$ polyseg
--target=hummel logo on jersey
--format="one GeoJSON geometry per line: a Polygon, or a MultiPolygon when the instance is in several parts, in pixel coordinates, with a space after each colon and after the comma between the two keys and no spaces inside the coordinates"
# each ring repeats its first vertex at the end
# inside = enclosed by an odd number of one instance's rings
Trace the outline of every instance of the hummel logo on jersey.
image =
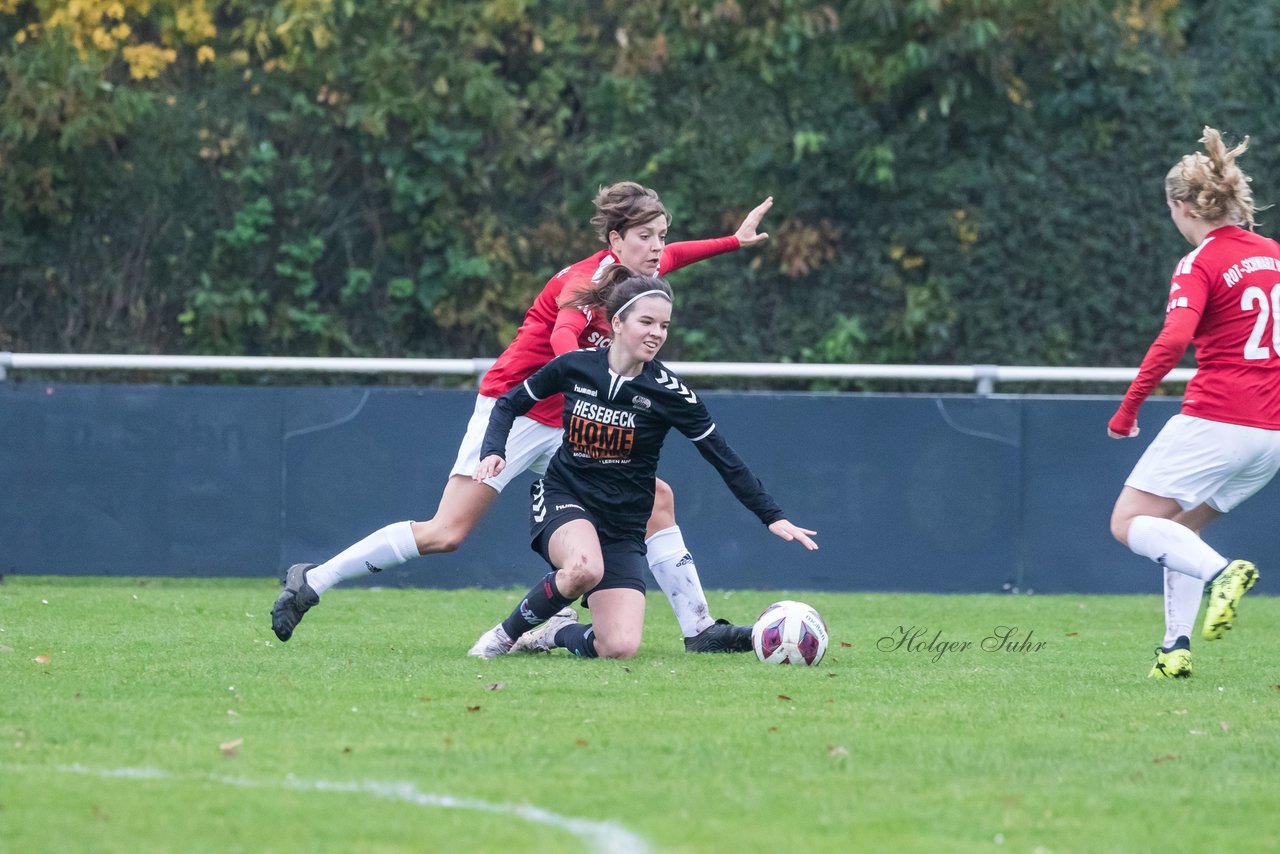
{"type": "Polygon", "coordinates": [[[382,568],[374,565],[367,561],[366,560],[365,565],[366,569],[371,573],[378,573],[382,571],[382,568]]]}
{"type": "Polygon", "coordinates": [[[580,505],[576,504],[555,504],[555,509],[558,513],[567,509],[571,509],[585,510],[580,505]]]}
{"type": "Polygon", "coordinates": [[[670,374],[664,369],[660,369],[657,374],[656,380],[665,387],[678,393],[688,402],[695,405],[698,401],[695,393],[686,386],[676,377],[670,374]]]}
{"type": "Polygon", "coordinates": [[[596,389],[586,388],[575,384],[574,389],[575,393],[587,395],[594,397],[598,397],[598,392],[596,389]]]}
{"type": "Polygon", "coordinates": [[[633,396],[632,405],[639,409],[647,410],[651,408],[651,402],[648,398],[641,395],[638,395],[634,397],[633,396]]]}

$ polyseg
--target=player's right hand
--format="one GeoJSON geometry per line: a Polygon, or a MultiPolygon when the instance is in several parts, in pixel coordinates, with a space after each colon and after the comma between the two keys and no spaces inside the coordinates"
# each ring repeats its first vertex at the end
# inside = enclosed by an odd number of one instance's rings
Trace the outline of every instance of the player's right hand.
{"type": "Polygon", "coordinates": [[[478,466],[472,478],[477,482],[482,482],[501,473],[506,466],[506,462],[504,458],[496,454],[492,454],[482,459],[478,466]]]}
{"type": "Polygon", "coordinates": [[[1136,423],[1136,418],[1121,408],[1114,414],[1108,423],[1107,435],[1114,439],[1132,438],[1139,435],[1140,429],[1136,423]]]}
{"type": "Polygon", "coordinates": [[[753,246],[767,240],[769,236],[767,232],[760,233],[757,230],[761,220],[771,207],[773,203],[773,197],[769,196],[748,214],[734,235],[739,241],[741,247],[753,246]]]}

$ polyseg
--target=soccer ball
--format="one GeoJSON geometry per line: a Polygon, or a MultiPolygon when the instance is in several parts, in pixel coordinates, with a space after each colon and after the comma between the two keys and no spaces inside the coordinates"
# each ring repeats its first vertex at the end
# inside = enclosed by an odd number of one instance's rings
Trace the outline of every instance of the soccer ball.
{"type": "Polygon", "coordinates": [[[816,666],[823,659],[828,643],[828,631],[825,623],[816,610],[806,604],[791,600],[783,600],[768,606],[752,627],[752,641],[755,652],[762,662],[773,664],[792,664],[802,666],[816,666]]]}

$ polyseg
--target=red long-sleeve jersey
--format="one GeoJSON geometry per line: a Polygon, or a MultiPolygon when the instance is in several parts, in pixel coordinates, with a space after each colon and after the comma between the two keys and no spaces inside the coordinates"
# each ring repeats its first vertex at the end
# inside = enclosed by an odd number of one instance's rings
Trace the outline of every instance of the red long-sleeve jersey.
{"type": "MultiPolygon", "coordinates": [[[[480,395],[497,398],[532,375],[535,371],[562,353],[581,348],[607,346],[611,341],[611,328],[598,309],[561,308],[575,292],[589,286],[611,265],[617,263],[617,258],[606,248],[563,269],[549,280],[530,307],[514,339],[485,374],[479,389],[480,395]]],[[[660,260],[658,274],[664,275],[696,262],[740,248],[740,243],[734,235],[713,239],[673,243],[665,246],[660,260]]],[[[541,423],[557,427],[561,426],[563,400],[561,394],[535,404],[525,415],[541,423]]]]}
{"type": "Polygon", "coordinates": [[[1152,344],[1109,427],[1117,433],[1127,434],[1136,421],[1138,408],[1164,376],[1180,361],[1189,343],[1195,347],[1198,368],[1185,393],[1181,412],[1208,420],[1280,430],[1280,243],[1232,225],[1211,231],[1200,244],[1180,261],[1172,278],[1164,328],[1152,344]]]}

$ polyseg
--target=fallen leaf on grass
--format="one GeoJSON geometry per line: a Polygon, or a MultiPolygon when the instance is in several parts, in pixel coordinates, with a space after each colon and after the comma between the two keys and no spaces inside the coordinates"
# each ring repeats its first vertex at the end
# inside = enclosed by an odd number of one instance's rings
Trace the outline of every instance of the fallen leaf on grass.
{"type": "Polygon", "coordinates": [[[1079,632],[1067,632],[1066,635],[1068,637],[1073,637],[1078,636],[1079,632]]]}
{"type": "Polygon", "coordinates": [[[418,701],[422,703],[426,703],[431,702],[431,697],[427,696],[419,696],[418,701]]]}
{"type": "Polygon", "coordinates": [[[225,757],[231,758],[236,756],[239,748],[243,743],[243,738],[237,738],[237,739],[220,744],[219,748],[225,757]]]}
{"type": "Polygon", "coordinates": [[[843,648],[851,648],[852,644],[848,642],[841,641],[839,645],[843,648]]]}
{"type": "Polygon", "coordinates": [[[351,748],[348,746],[344,746],[343,750],[341,751],[345,754],[347,754],[351,753],[351,748]]]}
{"type": "Polygon", "coordinates": [[[490,683],[485,686],[486,689],[490,691],[497,691],[502,690],[505,686],[503,682],[499,681],[500,682],[490,683]]]}
{"type": "Polygon", "coordinates": [[[50,661],[50,656],[46,654],[41,654],[36,656],[33,660],[35,663],[43,665],[44,664],[48,664],[50,661]]]}
{"type": "Polygon", "coordinates": [[[477,712],[481,710],[481,706],[479,705],[472,706],[468,705],[466,708],[468,712],[477,712]]]}
{"type": "Polygon", "coordinates": [[[1225,721],[1220,721],[1219,726],[1223,732],[1229,731],[1230,727],[1229,723],[1225,721]]]}
{"type": "Polygon", "coordinates": [[[1154,764],[1159,764],[1163,762],[1176,760],[1178,756],[1171,754],[1167,754],[1162,756],[1158,757],[1153,760],[1154,764]]]}
{"type": "Polygon", "coordinates": [[[778,728],[775,724],[774,726],[770,726],[768,731],[771,732],[778,732],[778,728]]]}
{"type": "Polygon", "coordinates": [[[782,694],[777,695],[779,700],[787,701],[791,701],[792,699],[789,695],[782,694]]]}
{"type": "Polygon", "coordinates": [[[850,755],[848,749],[843,746],[838,746],[828,745],[827,750],[828,754],[833,757],[847,757],[850,755]]]}
{"type": "Polygon", "coordinates": [[[580,747],[588,747],[588,742],[583,739],[579,738],[575,740],[575,744],[580,747]]]}

